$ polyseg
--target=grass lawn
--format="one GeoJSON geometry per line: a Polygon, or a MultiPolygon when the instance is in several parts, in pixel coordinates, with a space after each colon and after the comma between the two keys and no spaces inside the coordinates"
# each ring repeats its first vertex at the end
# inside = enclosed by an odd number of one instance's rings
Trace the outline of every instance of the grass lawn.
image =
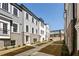
{"type": "Polygon", "coordinates": [[[61,56],[61,52],[62,48],[61,50],[62,45],[48,45],[48,46],[40,50],[39,52],[41,52],[53,55],[57,56],[61,56]]]}
{"type": "Polygon", "coordinates": [[[13,56],[20,53],[28,50],[33,48],[35,48],[31,46],[28,46],[24,47],[20,49],[13,51],[3,55],[1,56],[13,56]]]}

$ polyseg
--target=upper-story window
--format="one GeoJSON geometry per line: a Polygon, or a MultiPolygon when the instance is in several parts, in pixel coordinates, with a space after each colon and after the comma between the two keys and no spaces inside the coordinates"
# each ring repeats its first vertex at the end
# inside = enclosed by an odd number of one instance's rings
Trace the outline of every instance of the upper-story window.
{"type": "Polygon", "coordinates": [[[32,23],[34,23],[34,18],[32,16],[32,23]]]}
{"type": "Polygon", "coordinates": [[[44,32],[45,31],[41,30],[41,34],[44,34],[44,32]]]}
{"type": "Polygon", "coordinates": [[[37,19],[36,21],[36,26],[37,24],[37,19]]]}
{"type": "Polygon", "coordinates": [[[29,28],[28,29],[28,25],[26,25],[26,32],[28,32],[29,28]]]}
{"type": "Polygon", "coordinates": [[[37,28],[36,30],[36,35],[37,33],[37,28]]]}
{"type": "Polygon", "coordinates": [[[8,3],[2,3],[2,8],[7,11],[8,11],[8,3]]]}
{"type": "Polygon", "coordinates": [[[29,16],[28,18],[28,13],[26,13],[26,18],[28,21],[29,16]]]}
{"type": "Polygon", "coordinates": [[[44,29],[44,25],[41,21],[41,25],[44,29]]]}
{"type": "Polygon", "coordinates": [[[32,28],[32,33],[34,33],[34,28],[32,28]]]}
{"type": "Polygon", "coordinates": [[[18,16],[18,11],[14,6],[13,13],[14,15],[18,16]]]}
{"type": "Polygon", "coordinates": [[[17,32],[17,28],[18,28],[17,24],[13,24],[13,32],[17,32]]]}

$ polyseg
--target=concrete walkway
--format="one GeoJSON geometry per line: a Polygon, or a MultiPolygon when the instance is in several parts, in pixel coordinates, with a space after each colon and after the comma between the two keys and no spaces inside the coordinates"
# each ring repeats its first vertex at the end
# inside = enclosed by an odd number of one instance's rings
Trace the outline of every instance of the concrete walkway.
{"type": "Polygon", "coordinates": [[[39,52],[38,51],[43,48],[53,43],[53,40],[52,42],[48,42],[48,43],[40,46],[36,46],[36,48],[32,49],[29,50],[16,55],[14,56],[51,56],[51,55],[39,52]]]}
{"type": "Polygon", "coordinates": [[[22,47],[18,47],[6,50],[0,51],[0,56],[7,53],[11,52],[15,50],[21,49],[22,48],[26,46],[20,46],[22,47]]]}

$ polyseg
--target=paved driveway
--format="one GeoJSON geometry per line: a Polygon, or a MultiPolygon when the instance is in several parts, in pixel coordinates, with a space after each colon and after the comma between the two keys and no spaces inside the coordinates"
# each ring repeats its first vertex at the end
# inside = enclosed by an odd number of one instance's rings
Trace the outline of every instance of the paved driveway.
{"type": "Polygon", "coordinates": [[[40,46],[36,46],[36,48],[26,51],[16,55],[14,56],[53,56],[45,53],[39,52],[38,53],[39,50],[53,43],[53,42],[54,41],[50,42],[46,44],[40,46]]]}

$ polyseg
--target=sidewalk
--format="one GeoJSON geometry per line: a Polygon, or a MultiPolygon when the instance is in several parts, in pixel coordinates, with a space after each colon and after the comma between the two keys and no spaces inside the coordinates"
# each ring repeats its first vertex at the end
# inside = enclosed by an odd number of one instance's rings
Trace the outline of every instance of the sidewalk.
{"type": "Polygon", "coordinates": [[[15,50],[21,49],[22,48],[26,46],[22,46],[20,47],[16,47],[11,49],[0,51],[0,56],[7,53],[11,52],[15,50]]]}
{"type": "Polygon", "coordinates": [[[29,50],[19,54],[15,55],[16,56],[31,56],[35,53],[39,51],[41,49],[53,43],[53,40],[52,42],[48,42],[48,43],[40,46],[36,46],[36,48],[32,49],[29,50]]]}

